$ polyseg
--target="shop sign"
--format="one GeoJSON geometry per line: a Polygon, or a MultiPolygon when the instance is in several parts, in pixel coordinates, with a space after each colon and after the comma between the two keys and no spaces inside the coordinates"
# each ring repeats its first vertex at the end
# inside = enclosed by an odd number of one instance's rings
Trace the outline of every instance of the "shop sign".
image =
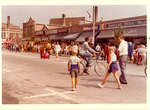
{"type": "Polygon", "coordinates": [[[105,26],[105,28],[109,28],[120,27],[131,26],[138,25],[142,25],[146,24],[146,19],[142,20],[134,20],[125,22],[121,22],[115,23],[104,24],[105,26]]]}
{"type": "MultiPolygon", "coordinates": [[[[89,27],[83,27],[83,31],[86,31],[93,30],[93,26],[89,27]]],[[[96,31],[98,28],[98,26],[95,26],[96,31]]]]}

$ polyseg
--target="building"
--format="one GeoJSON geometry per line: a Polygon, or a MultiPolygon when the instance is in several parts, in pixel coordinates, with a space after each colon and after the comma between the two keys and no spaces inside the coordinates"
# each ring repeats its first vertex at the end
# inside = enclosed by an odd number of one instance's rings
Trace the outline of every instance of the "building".
{"type": "Polygon", "coordinates": [[[68,17],[67,19],[66,14],[62,14],[62,18],[56,18],[50,19],[50,20],[49,24],[56,25],[69,26],[80,25],[85,23],[85,17],[69,17],[71,18],[68,17]]]}
{"type": "Polygon", "coordinates": [[[116,29],[120,28],[120,27],[124,29],[124,33],[123,33],[125,38],[127,41],[131,41],[135,43],[142,43],[146,44],[146,40],[147,36],[146,32],[147,28],[147,21],[146,23],[147,19],[145,15],[143,16],[139,16],[127,18],[112,20],[107,21],[103,21],[102,28],[101,32],[97,38],[100,40],[104,41],[108,40],[113,41],[114,37],[114,29],[116,29]]]}
{"type": "MultiPolygon", "coordinates": [[[[24,23],[23,24],[23,38],[30,40],[33,38],[37,41],[42,41],[42,40],[46,41],[57,40],[66,40],[83,41],[85,37],[89,37],[88,36],[92,39],[93,35],[93,23],[91,22],[87,22],[85,18],[86,17],[66,17],[66,15],[64,14],[62,14],[62,18],[56,18],[50,19],[49,23],[48,25],[42,24],[38,24],[30,17],[29,21],[24,23]]],[[[95,27],[94,27],[96,31],[95,32],[95,37],[97,41],[105,42],[108,41],[114,42],[114,29],[117,29],[121,27],[124,28],[124,36],[127,41],[131,41],[137,43],[139,42],[146,43],[146,28],[147,30],[146,16],[138,16],[136,17],[124,18],[120,19],[105,21],[96,22],[95,27]]]]}
{"type": "MultiPolygon", "coordinates": [[[[50,19],[50,23],[48,25],[42,24],[37,24],[33,19],[31,16],[28,21],[23,23],[23,37],[25,40],[29,40],[34,39],[36,41],[42,41],[59,40],[63,40],[67,38],[67,40],[78,37],[79,34],[77,33],[81,33],[85,31],[91,31],[93,26],[91,22],[87,22],[85,19],[85,17],[73,17],[67,18],[65,14],[62,14],[62,18],[56,18],[50,19]]],[[[98,22],[96,25],[96,29],[98,30],[97,25],[98,27],[98,22]]]]}
{"type": "Polygon", "coordinates": [[[14,25],[10,23],[10,16],[8,16],[7,19],[7,23],[2,23],[2,41],[6,40],[10,40],[16,42],[18,42],[22,37],[22,29],[18,26],[14,25]]]}

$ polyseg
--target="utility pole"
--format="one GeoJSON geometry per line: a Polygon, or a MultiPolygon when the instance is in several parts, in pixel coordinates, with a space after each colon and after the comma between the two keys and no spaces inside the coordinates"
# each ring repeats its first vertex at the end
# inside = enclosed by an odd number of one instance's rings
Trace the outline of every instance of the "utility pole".
{"type": "Polygon", "coordinates": [[[92,42],[94,45],[95,39],[95,6],[93,6],[93,33],[92,42]]]}
{"type": "Polygon", "coordinates": [[[97,6],[93,6],[93,33],[92,42],[94,45],[95,41],[95,25],[97,20],[98,14],[98,7],[97,6]]]}

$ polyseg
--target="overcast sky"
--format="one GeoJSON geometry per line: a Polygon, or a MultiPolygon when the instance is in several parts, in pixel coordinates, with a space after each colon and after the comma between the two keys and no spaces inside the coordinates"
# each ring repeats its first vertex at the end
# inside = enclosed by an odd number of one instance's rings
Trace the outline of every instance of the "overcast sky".
{"type": "MultiPolygon", "coordinates": [[[[87,20],[89,20],[87,11],[92,14],[92,6],[81,5],[75,6],[56,6],[52,5],[54,6],[3,6],[2,9],[2,22],[6,22],[7,20],[7,16],[10,16],[11,20],[11,24],[19,25],[22,26],[22,24],[24,21],[28,21],[29,17],[32,16],[34,20],[38,23],[44,24],[48,24],[50,18],[57,18],[62,16],[62,13],[66,13],[66,16],[69,17],[86,17],[87,20]]],[[[99,21],[101,16],[102,18],[103,16],[104,20],[109,20],[123,18],[137,16],[146,15],[146,6],[142,5],[104,5],[102,6],[98,6],[98,19],[99,21]]]]}

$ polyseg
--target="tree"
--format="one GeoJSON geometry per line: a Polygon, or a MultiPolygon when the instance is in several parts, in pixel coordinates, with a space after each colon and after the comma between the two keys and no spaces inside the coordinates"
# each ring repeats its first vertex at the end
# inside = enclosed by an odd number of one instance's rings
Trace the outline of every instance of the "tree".
{"type": "Polygon", "coordinates": [[[120,27],[121,28],[114,29],[114,37],[115,45],[118,46],[119,45],[118,38],[119,36],[123,36],[124,29],[120,27]]]}

